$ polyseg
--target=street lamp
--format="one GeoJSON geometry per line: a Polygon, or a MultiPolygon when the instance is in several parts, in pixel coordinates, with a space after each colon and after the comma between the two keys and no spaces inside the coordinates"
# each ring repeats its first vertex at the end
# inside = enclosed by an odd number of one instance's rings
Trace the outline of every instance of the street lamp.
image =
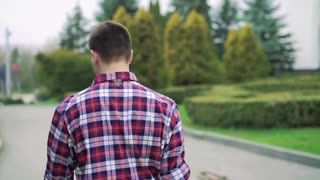
{"type": "Polygon", "coordinates": [[[5,41],[6,47],[6,69],[5,67],[6,73],[5,85],[6,87],[6,96],[9,97],[11,96],[11,59],[10,54],[11,56],[10,49],[9,38],[11,34],[9,31],[9,30],[7,27],[5,34],[5,39],[6,43],[5,41]]]}

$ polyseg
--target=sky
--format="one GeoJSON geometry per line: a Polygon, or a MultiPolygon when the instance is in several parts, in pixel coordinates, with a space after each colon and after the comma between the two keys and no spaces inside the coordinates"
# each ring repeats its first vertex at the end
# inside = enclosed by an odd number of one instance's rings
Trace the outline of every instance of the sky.
{"type": "MultiPolygon", "coordinates": [[[[5,45],[5,31],[7,27],[11,33],[10,40],[11,47],[16,45],[23,46],[39,47],[44,46],[47,44],[54,43],[59,37],[59,33],[62,32],[67,19],[67,15],[71,13],[74,7],[77,3],[77,0],[0,0],[0,46],[5,45]]],[[[99,0],[79,0],[80,5],[86,18],[95,23],[94,16],[99,10],[99,0]]],[[[168,11],[170,0],[161,0],[161,11],[163,12],[168,11]]],[[[139,0],[139,7],[148,7],[149,0],[139,0]]],[[[209,0],[209,3],[214,6],[218,4],[221,0],[209,0]]]]}

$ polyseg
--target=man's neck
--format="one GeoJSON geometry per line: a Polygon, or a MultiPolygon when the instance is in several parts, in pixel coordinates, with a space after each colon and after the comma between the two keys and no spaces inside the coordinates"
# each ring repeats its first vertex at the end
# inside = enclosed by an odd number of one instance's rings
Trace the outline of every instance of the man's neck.
{"type": "Polygon", "coordinates": [[[126,72],[130,71],[129,69],[129,65],[125,63],[121,62],[117,62],[119,63],[111,63],[107,65],[103,65],[101,68],[100,67],[99,74],[109,73],[118,72],[126,72]]]}

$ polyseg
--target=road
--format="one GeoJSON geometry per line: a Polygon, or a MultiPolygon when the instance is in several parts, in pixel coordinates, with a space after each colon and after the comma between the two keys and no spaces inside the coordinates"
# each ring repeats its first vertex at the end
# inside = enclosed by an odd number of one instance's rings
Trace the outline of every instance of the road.
{"type": "MultiPolygon", "coordinates": [[[[0,136],[3,140],[4,146],[0,153],[0,180],[42,179],[46,160],[46,141],[51,119],[55,106],[42,106],[34,105],[32,106],[0,106],[0,136]]],[[[226,176],[230,180],[268,180],[273,179],[278,180],[313,180],[320,179],[320,168],[316,168],[259,155],[234,148],[227,146],[189,137],[186,137],[186,160],[190,167],[192,172],[191,179],[197,179],[200,172],[205,170],[226,176]]]]}

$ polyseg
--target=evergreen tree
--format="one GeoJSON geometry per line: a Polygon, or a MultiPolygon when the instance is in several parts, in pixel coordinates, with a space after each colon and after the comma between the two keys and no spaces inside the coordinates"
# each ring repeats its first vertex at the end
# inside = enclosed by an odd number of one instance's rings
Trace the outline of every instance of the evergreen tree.
{"type": "Polygon", "coordinates": [[[228,32],[231,27],[237,23],[237,11],[238,7],[236,1],[232,0],[224,0],[221,6],[217,11],[214,16],[213,21],[213,28],[216,46],[217,48],[217,53],[220,59],[222,57],[224,53],[224,45],[227,38],[228,32]]]}
{"type": "Polygon", "coordinates": [[[226,70],[228,79],[230,79],[234,81],[236,81],[236,78],[239,77],[242,72],[240,71],[241,65],[239,61],[237,49],[238,41],[238,31],[233,29],[228,32],[228,35],[226,40],[224,49],[225,49],[223,58],[225,69],[226,70]]]}
{"type": "Polygon", "coordinates": [[[117,22],[123,25],[129,29],[131,21],[131,17],[130,16],[127,12],[124,6],[120,5],[122,6],[119,6],[119,7],[115,13],[113,17],[113,21],[117,22]]]}
{"type": "Polygon", "coordinates": [[[159,0],[150,0],[149,6],[149,10],[151,14],[152,14],[154,19],[156,20],[158,19],[162,19],[162,16],[160,11],[160,7],[159,0]]]}
{"type": "Polygon", "coordinates": [[[233,81],[238,82],[251,79],[264,77],[268,76],[270,70],[270,66],[265,53],[263,49],[258,42],[252,29],[248,23],[241,29],[242,30],[238,33],[234,31],[231,31],[226,42],[224,59],[225,65],[229,78],[233,81]]]}
{"type": "MultiPolygon", "coordinates": [[[[160,5],[159,0],[150,0],[149,7],[149,12],[152,14],[154,22],[156,26],[156,32],[158,32],[159,40],[159,42],[158,47],[160,52],[161,52],[158,57],[159,60],[164,62],[165,61],[164,56],[164,34],[166,19],[166,17],[162,15],[160,9],[160,5]]],[[[169,80],[169,76],[167,66],[163,66],[162,74],[161,72],[163,84],[162,86],[166,86],[170,83],[169,80]]]]}
{"type": "Polygon", "coordinates": [[[164,33],[164,29],[166,21],[166,17],[165,17],[161,14],[159,0],[150,0],[149,9],[149,10],[153,17],[159,29],[159,33],[162,34],[164,33]]]}
{"type": "Polygon", "coordinates": [[[292,37],[290,33],[283,33],[282,29],[287,26],[283,22],[284,17],[276,17],[275,14],[280,7],[274,4],[274,0],[245,0],[248,8],[244,13],[246,20],[252,23],[255,32],[258,38],[262,44],[265,50],[270,63],[271,64],[273,73],[276,74],[283,72],[292,70],[292,66],[295,60],[294,54],[295,50],[291,38],[292,37]]]}
{"type": "Polygon", "coordinates": [[[175,78],[175,74],[183,61],[183,59],[181,59],[181,53],[182,55],[184,49],[183,44],[184,39],[185,41],[183,34],[185,33],[184,30],[182,19],[178,12],[174,12],[170,17],[166,26],[164,37],[164,53],[166,65],[167,68],[169,73],[169,78],[171,83],[175,83],[176,82],[175,78]]]}
{"type": "Polygon", "coordinates": [[[89,32],[85,29],[87,22],[87,21],[83,15],[81,9],[79,5],[77,5],[74,9],[72,15],[67,17],[67,22],[65,26],[65,30],[61,33],[60,41],[60,45],[62,49],[71,50],[77,50],[81,52],[84,52],[88,50],[87,45],[86,47],[87,40],[87,36],[89,32]]]}
{"type": "Polygon", "coordinates": [[[117,9],[120,5],[124,6],[127,11],[130,15],[134,15],[137,10],[137,0],[102,0],[100,3],[100,10],[97,14],[96,16],[96,20],[99,22],[103,22],[104,21],[113,19],[113,15],[114,15],[117,9]]]}
{"type": "Polygon", "coordinates": [[[171,3],[171,4],[174,8],[175,11],[179,12],[181,16],[182,16],[184,20],[192,10],[196,10],[196,11],[204,16],[207,23],[210,29],[211,29],[211,18],[209,13],[210,9],[210,7],[207,2],[207,0],[172,0],[171,3]]]}
{"type": "Polygon", "coordinates": [[[178,66],[175,73],[176,79],[175,77],[176,84],[181,85],[201,84],[205,84],[219,82],[223,77],[223,67],[217,59],[215,54],[213,50],[213,45],[211,40],[208,26],[204,17],[195,11],[195,10],[191,11],[186,20],[184,27],[184,39],[186,40],[182,42],[184,50],[180,54],[182,62],[177,62],[178,66]]]}
{"type": "Polygon", "coordinates": [[[138,76],[140,81],[147,86],[153,88],[157,88],[164,87],[166,84],[164,76],[165,76],[165,67],[164,63],[163,58],[159,58],[161,55],[161,49],[159,32],[157,32],[156,24],[151,13],[143,9],[139,9],[136,14],[133,20],[131,28],[131,32],[133,41],[134,57],[131,69],[138,76]]]}

